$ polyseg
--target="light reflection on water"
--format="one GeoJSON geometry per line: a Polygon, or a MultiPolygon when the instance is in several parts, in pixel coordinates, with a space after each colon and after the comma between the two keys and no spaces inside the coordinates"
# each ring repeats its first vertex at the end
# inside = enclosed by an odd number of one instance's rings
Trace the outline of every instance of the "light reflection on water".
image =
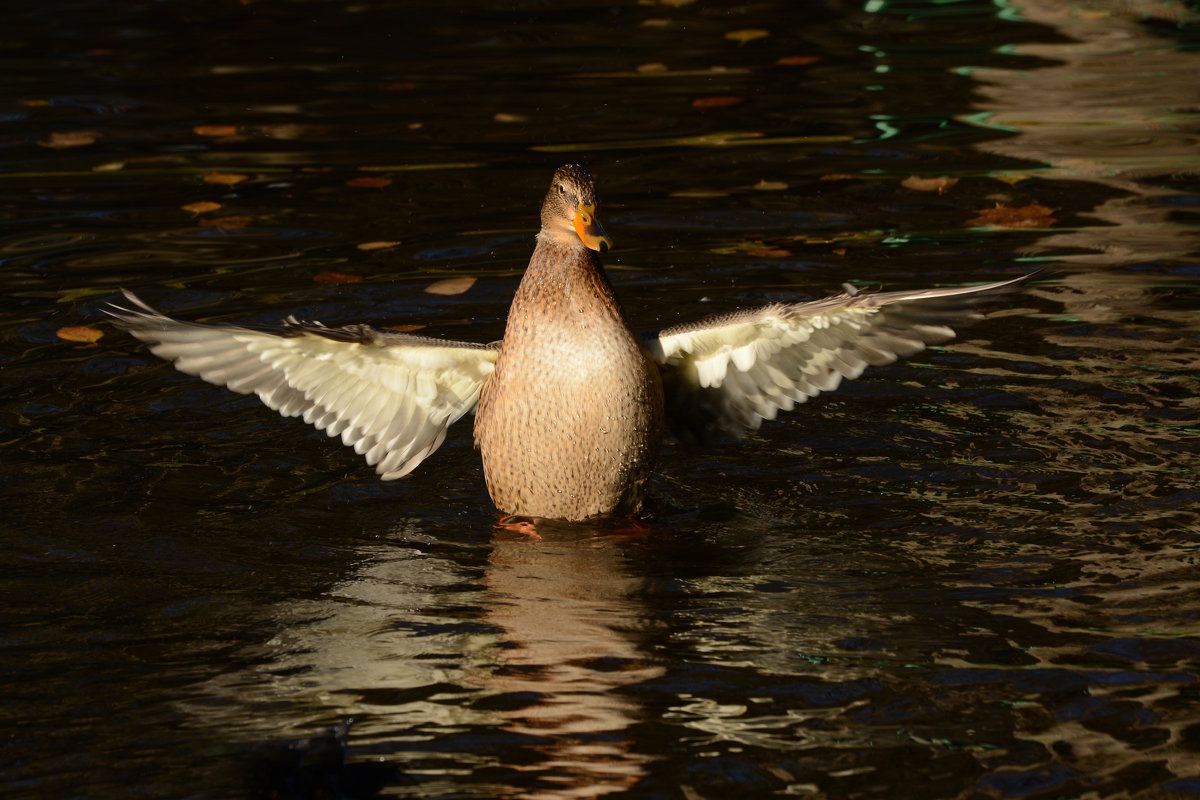
{"type": "Polygon", "coordinates": [[[1189,194],[1169,185],[1173,177],[1200,172],[1197,108],[1200,104],[1200,85],[1195,80],[1195,52],[1181,49],[1171,38],[1147,31],[1146,18],[1196,22],[1196,15],[1183,6],[1152,1],[1082,5],[1035,1],[1021,4],[1023,17],[1053,27],[1069,41],[1055,44],[1020,44],[1014,52],[1046,59],[1053,64],[1033,71],[988,68],[971,71],[981,83],[975,107],[986,111],[986,124],[1016,133],[981,145],[986,151],[1048,165],[1037,173],[1055,181],[1079,181],[1111,187],[1121,193],[1088,212],[1086,216],[1101,223],[1043,236],[1035,250],[1054,253],[1057,260],[1095,266],[1116,266],[1162,259],[1192,259],[1200,244],[1200,227],[1177,222],[1178,200],[1188,201],[1189,194]]]}
{"type": "MultiPolygon", "coordinates": [[[[388,794],[419,797],[770,796],[1052,797],[1200,791],[1197,379],[1196,97],[1194,31],[1139,19],[1161,5],[1034,3],[1019,10],[985,3],[829,5],[821,18],[757,5],[732,18],[704,5],[613,8],[611,25],[594,27],[568,9],[502,31],[453,17],[383,79],[308,49],[262,62],[251,49],[189,74],[222,101],[212,116],[255,116],[230,142],[187,137],[196,113],[120,92],[54,89],[17,70],[13,86],[53,104],[0,115],[0,125],[37,128],[3,140],[0,283],[18,304],[0,313],[6,542],[3,665],[14,689],[0,705],[13,756],[0,771],[6,796],[243,795],[236,769],[265,743],[300,741],[351,717],[349,767],[389,764],[388,794]],[[610,525],[546,530],[540,543],[494,533],[476,457],[463,431],[410,481],[385,486],[322,437],[171,372],[115,333],[89,349],[58,342],[58,326],[96,321],[96,304],[130,284],[189,318],[429,321],[435,334],[494,339],[521,266],[545,170],[567,155],[592,158],[610,206],[615,281],[646,328],[704,296],[703,310],[824,290],[847,279],[915,285],[1001,277],[1023,253],[1068,269],[948,346],[862,380],[727,450],[695,455],[667,447],[655,513],[641,532],[610,525]],[[971,208],[1032,199],[1060,208],[1054,228],[1030,231],[963,230],[971,208]],[[541,74],[482,86],[476,55],[541,57],[541,74]],[[203,198],[253,220],[243,229],[202,228],[177,207],[203,198]],[[58,153],[35,146],[51,129],[105,128],[99,147],[58,153]],[[451,272],[485,277],[466,297],[433,299],[417,290],[451,272]],[[945,196],[896,189],[908,173],[961,176],[945,196]],[[238,188],[202,186],[198,176],[217,167],[252,173],[238,188]],[[344,183],[361,174],[392,176],[388,191],[355,195],[344,183]],[[738,112],[691,109],[696,97],[739,94],[738,112]],[[314,286],[312,276],[327,269],[363,273],[359,284],[314,286]],[[332,76],[308,102],[288,71],[332,76]],[[501,110],[530,118],[469,135],[501,110]],[[775,59],[811,53],[821,58],[798,72],[775,59]],[[725,33],[760,28],[772,35],[739,45],[725,33]],[[357,244],[400,238],[388,252],[364,254],[357,244]],[[586,64],[567,46],[587,29],[586,64]],[[263,93],[236,93],[232,77],[263,93]]],[[[231,36],[296,24],[281,10],[263,13],[231,36]]],[[[134,58],[113,67],[146,93],[134,58]]]]}

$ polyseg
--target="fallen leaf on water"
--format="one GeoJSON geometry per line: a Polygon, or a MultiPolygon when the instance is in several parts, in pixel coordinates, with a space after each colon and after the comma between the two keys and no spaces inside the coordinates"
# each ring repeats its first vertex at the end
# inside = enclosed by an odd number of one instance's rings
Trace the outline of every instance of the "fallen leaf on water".
{"type": "Polygon", "coordinates": [[[218,228],[232,230],[240,230],[245,228],[252,224],[254,220],[253,216],[244,215],[230,215],[228,216],[202,219],[196,222],[198,227],[207,228],[218,228]]]}
{"type": "Polygon", "coordinates": [[[236,125],[225,125],[203,124],[193,126],[193,132],[197,135],[211,137],[226,137],[235,136],[239,133],[236,125]]]}
{"type": "Polygon", "coordinates": [[[777,65],[784,66],[803,66],[818,62],[821,58],[818,56],[806,55],[799,55],[797,56],[787,56],[779,58],[776,62],[777,65]]]}
{"type": "Polygon", "coordinates": [[[275,124],[268,124],[258,127],[261,133],[269,138],[281,140],[293,140],[298,139],[307,134],[311,133],[315,130],[314,126],[308,126],[295,123],[279,123],[275,124]]]}
{"type": "Polygon", "coordinates": [[[761,241],[748,241],[713,249],[714,253],[726,255],[743,254],[767,258],[777,258],[788,257],[792,255],[791,251],[771,245],[761,241]]]}
{"type": "Polygon", "coordinates": [[[49,100],[44,98],[29,98],[27,99],[22,99],[18,102],[27,107],[41,107],[48,106],[51,104],[49,100]]]}
{"type": "Polygon", "coordinates": [[[527,122],[529,118],[527,115],[504,112],[498,112],[493,116],[494,121],[501,123],[516,123],[527,122]]]}
{"type": "Polygon", "coordinates": [[[393,181],[389,178],[366,176],[349,179],[345,184],[354,188],[384,188],[390,185],[393,181]]]}
{"type": "Polygon", "coordinates": [[[1011,207],[998,204],[992,208],[978,210],[977,215],[969,220],[967,224],[971,226],[989,226],[1007,228],[1044,228],[1052,226],[1056,221],[1053,214],[1057,209],[1035,203],[1022,207],[1011,207]]]}
{"type": "Polygon", "coordinates": [[[394,325],[383,325],[382,328],[386,330],[404,333],[412,332],[423,329],[428,326],[421,324],[396,324],[394,325]]]}
{"type": "MultiPolygon", "coordinates": [[[[1033,173],[1016,171],[1005,171],[995,172],[989,172],[990,177],[1008,184],[1011,186],[1034,177],[1033,173]]],[[[1093,165],[1088,163],[1087,168],[1092,169],[1093,165]]],[[[1094,167],[1099,168],[1098,164],[1094,167]]]]}
{"type": "Polygon", "coordinates": [[[920,191],[935,191],[940,195],[943,191],[952,187],[959,182],[959,178],[945,177],[926,178],[913,175],[901,181],[901,186],[908,189],[920,191]]]}
{"type": "Polygon", "coordinates": [[[89,326],[66,326],[58,329],[56,333],[58,338],[67,341],[85,343],[93,343],[103,336],[103,331],[89,326]]]}
{"type": "Polygon", "coordinates": [[[846,248],[838,247],[839,248],[834,248],[831,252],[836,255],[841,256],[845,256],[847,252],[846,248]]]}
{"type": "Polygon", "coordinates": [[[69,131],[67,132],[51,132],[49,140],[38,141],[38,146],[57,149],[62,149],[92,145],[101,134],[93,131],[69,131]]]}
{"type": "Polygon", "coordinates": [[[648,18],[639,23],[643,27],[669,27],[671,24],[671,20],[663,18],[648,18]]]}
{"type": "Polygon", "coordinates": [[[316,283],[329,284],[352,283],[361,282],[362,276],[354,274],[335,272],[321,272],[313,275],[312,280],[316,283]]]}
{"type": "Polygon", "coordinates": [[[772,247],[768,245],[764,245],[759,247],[748,247],[744,248],[744,252],[757,257],[776,258],[788,257],[792,255],[791,251],[782,248],[772,247]]]}
{"type": "Polygon", "coordinates": [[[662,73],[668,71],[668,67],[663,62],[652,62],[637,66],[636,71],[643,74],[650,73],[662,73]]]}
{"type": "Polygon", "coordinates": [[[737,96],[708,96],[694,99],[691,104],[692,108],[702,109],[706,109],[728,107],[738,105],[744,102],[744,98],[737,96]]]}
{"type": "Polygon", "coordinates": [[[199,201],[182,205],[181,209],[190,213],[199,214],[210,212],[220,209],[223,206],[219,203],[211,201],[199,201]]]}
{"type": "Polygon", "coordinates": [[[204,182],[231,186],[235,185],[248,179],[248,175],[237,173],[213,172],[203,176],[204,182]]]}
{"type": "Polygon", "coordinates": [[[728,32],[724,35],[725,39],[737,42],[744,45],[745,43],[770,36],[769,31],[760,29],[741,29],[728,32]]]}
{"type": "Polygon", "coordinates": [[[373,241],[361,243],[356,246],[358,250],[369,251],[392,248],[402,243],[399,241],[390,241],[383,240],[379,241],[373,241]]]}
{"type": "Polygon", "coordinates": [[[437,281],[424,288],[425,293],[445,296],[449,296],[461,294],[467,291],[476,283],[477,278],[464,276],[460,277],[449,278],[437,281]]]}
{"type": "Polygon", "coordinates": [[[729,193],[721,190],[699,189],[687,189],[670,192],[669,196],[675,198],[704,198],[727,197],[729,193]]]}
{"type": "Polygon", "coordinates": [[[857,178],[855,175],[842,173],[833,173],[820,176],[819,180],[829,182],[848,180],[853,180],[857,178]]]}
{"type": "Polygon", "coordinates": [[[789,187],[787,183],[775,181],[768,181],[763,179],[753,186],[754,189],[762,191],[780,191],[785,190],[789,187]]]}
{"type": "Polygon", "coordinates": [[[120,171],[126,166],[125,162],[109,162],[92,167],[92,172],[105,172],[120,171]]]}
{"type": "Polygon", "coordinates": [[[847,241],[876,241],[884,237],[884,232],[877,230],[862,230],[860,231],[846,231],[818,234],[800,234],[788,236],[787,241],[796,243],[824,245],[847,241]]]}

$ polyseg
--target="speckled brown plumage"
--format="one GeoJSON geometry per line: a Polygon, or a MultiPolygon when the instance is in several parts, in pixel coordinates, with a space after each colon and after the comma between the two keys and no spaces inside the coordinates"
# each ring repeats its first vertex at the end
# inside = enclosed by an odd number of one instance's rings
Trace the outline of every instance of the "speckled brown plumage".
{"type": "Polygon", "coordinates": [[[543,209],[543,228],[526,272],[514,298],[494,372],[481,393],[474,432],[482,457],[488,489],[498,508],[514,514],[577,520],[617,510],[637,511],[663,434],[663,395],[659,372],[630,328],[596,256],[576,235],[556,235],[561,219],[571,220],[576,205],[594,206],[590,176],[577,169],[557,173],[543,209]],[[560,187],[567,182],[566,204],[560,187]]]}

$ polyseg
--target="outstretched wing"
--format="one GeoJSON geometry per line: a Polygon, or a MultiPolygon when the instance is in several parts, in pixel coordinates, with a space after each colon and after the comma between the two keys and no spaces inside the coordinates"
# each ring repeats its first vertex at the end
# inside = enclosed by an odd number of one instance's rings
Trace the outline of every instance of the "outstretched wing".
{"type": "Polygon", "coordinates": [[[152,353],[172,362],[181,371],[243,394],[255,393],[268,406],[286,417],[298,417],[353,447],[386,480],[406,476],[443,442],[448,426],[475,407],[483,384],[492,372],[497,353],[494,347],[379,331],[364,325],[330,328],[289,318],[278,332],[180,321],[163,315],[126,290],[125,296],[133,308],[113,306],[106,310],[121,327],[148,344],[152,353]]]}
{"type": "Polygon", "coordinates": [[[847,292],[811,303],[773,305],[709,317],[698,322],[668,328],[652,336],[647,343],[651,354],[664,368],[667,422],[677,437],[688,442],[707,442],[719,431],[736,436],[820,393],[835,390],[843,378],[856,379],[867,366],[883,365],[955,336],[950,326],[980,317],[972,309],[980,300],[1016,289],[1034,276],[1027,275],[1017,279],[977,286],[880,293],[847,292]]]}

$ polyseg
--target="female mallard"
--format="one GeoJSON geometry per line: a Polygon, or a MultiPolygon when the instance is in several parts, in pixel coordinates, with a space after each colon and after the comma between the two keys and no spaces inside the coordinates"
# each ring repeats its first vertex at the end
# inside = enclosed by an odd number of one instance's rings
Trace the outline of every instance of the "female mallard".
{"type": "Polygon", "coordinates": [[[330,328],[289,318],[277,331],[185,322],[162,315],[126,291],[133,309],[114,306],[109,311],[119,324],[180,370],[243,394],[254,393],[284,416],[297,416],[356,448],[385,480],[406,476],[442,443],[449,426],[477,406],[475,433],[491,498],[504,513],[576,521],[616,511],[638,511],[666,424],[681,440],[704,440],[717,433],[737,434],[861,373],[866,366],[884,364],[955,336],[948,324],[972,319],[971,307],[983,297],[1019,287],[1029,276],[980,286],[868,294],[848,292],[809,303],[772,305],[715,316],[641,337],[632,332],[596,254],[612,244],[597,221],[594,181],[584,168],[570,164],[557,170],[543,204],[537,245],[513,301],[502,342],[483,345],[386,332],[364,325],[330,328]]]}

